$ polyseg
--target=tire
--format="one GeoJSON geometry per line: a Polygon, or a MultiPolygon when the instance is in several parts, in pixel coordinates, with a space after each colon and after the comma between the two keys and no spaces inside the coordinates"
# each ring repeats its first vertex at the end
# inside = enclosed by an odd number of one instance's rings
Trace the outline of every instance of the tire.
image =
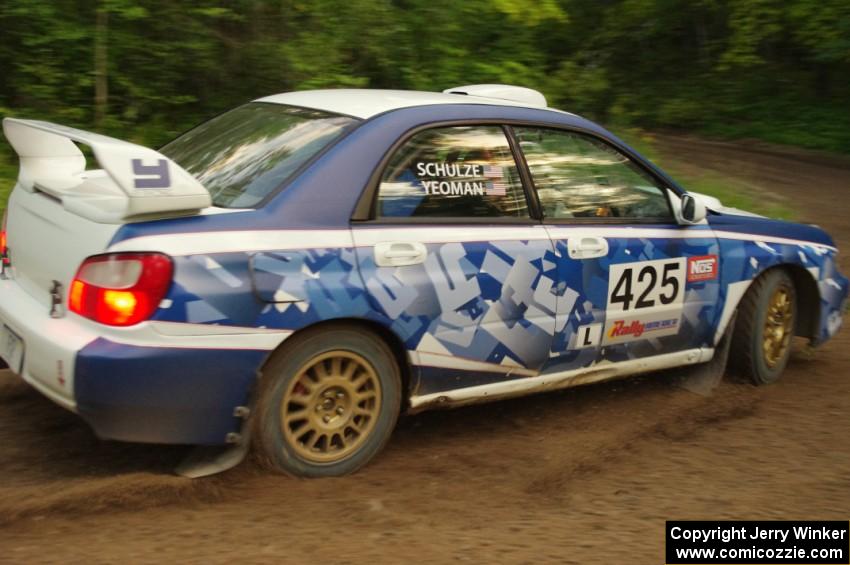
{"type": "Polygon", "coordinates": [[[401,404],[401,378],[396,358],[386,343],[375,335],[358,327],[340,325],[292,337],[269,361],[261,374],[252,433],[255,453],[262,464],[272,470],[299,477],[329,477],[353,473],[368,463],[386,444],[396,424],[401,404]]]}
{"type": "Polygon", "coordinates": [[[778,380],[786,367],[791,351],[791,345],[797,320],[797,304],[795,288],[791,277],[783,269],[771,269],[756,279],[741,301],[738,310],[737,321],[730,354],[730,360],[737,373],[758,385],[770,384],[778,380]]]}

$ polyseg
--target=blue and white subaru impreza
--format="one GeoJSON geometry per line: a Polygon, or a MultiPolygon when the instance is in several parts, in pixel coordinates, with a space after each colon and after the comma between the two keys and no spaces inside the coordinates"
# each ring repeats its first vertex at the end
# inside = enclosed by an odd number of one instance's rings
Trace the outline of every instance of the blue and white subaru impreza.
{"type": "Polygon", "coordinates": [[[4,222],[0,295],[0,353],[14,372],[55,402],[81,415],[103,439],[202,445],[248,444],[248,438],[269,466],[295,475],[320,476],[348,473],[367,463],[386,443],[400,412],[501,398],[667,368],[708,363],[730,342],[733,365],[759,385],[776,380],[785,368],[794,334],[820,344],[839,331],[849,281],[837,271],[833,240],[818,227],[780,222],[725,208],[716,200],[690,193],[607,131],[575,115],[546,108],[545,98],[533,90],[501,85],[474,85],[437,93],[364,90],[307,91],[266,97],[211,119],[156,151],[100,135],[43,122],[6,118],[3,132],[20,157],[20,173],[4,222]],[[100,168],[90,170],[77,144],[89,146],[100,168]]]}

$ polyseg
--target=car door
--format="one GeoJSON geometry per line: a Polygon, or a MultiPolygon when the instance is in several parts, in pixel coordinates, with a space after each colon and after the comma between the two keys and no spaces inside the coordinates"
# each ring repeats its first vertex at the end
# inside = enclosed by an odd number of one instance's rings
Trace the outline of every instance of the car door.
{"type": "Polygon", "coordinates": [[[372,221],[354,223],[352,230],[360,271],[376,316],[404,341],[418,377],[413,393],[418,396],[535,375],[547,360],[554,331],[557,298],[551,291],[556,281],[553,249],[545,228],[531,218],[528,201],[509,142],[501,125],[472,125],[424,129],[397,145],[380,173],[372,221]]]}
{"type": "Polygon", "coordinates": [[[558,326],[563,328],[553,341],[552,364],[629,360],[713,346],[719,287],[719,246],[708,225],[680,226],[673,205],[679,197],[640,164],[604,140],[579,132],[531,127],[515,127],[514,132],[527,164],[546,225],[556,250],[559,282],[580,295],[571,309],[558,311],[558,326]]]}

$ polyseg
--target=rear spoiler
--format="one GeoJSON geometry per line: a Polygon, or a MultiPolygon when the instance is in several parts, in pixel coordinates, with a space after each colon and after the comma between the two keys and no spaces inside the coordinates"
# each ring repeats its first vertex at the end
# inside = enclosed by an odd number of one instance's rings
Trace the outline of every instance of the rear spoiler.
{"type": "Polygon", "coordinates": [[[42,191],[58,199],[68,211],[100,223],[121,223],[134,218],[142,219],[157,214],[197,211],[212,206],[210,194],[194,177],[170,159],[152,149],[98,134],[41,121],[6,118],[2,120],[4,134],[19,156],[20,166],[18,182],[20,187],[31,192],[42,191]],[[86,158],[75,143],[89,146],[102,170],[86,170],[86,158]]]}

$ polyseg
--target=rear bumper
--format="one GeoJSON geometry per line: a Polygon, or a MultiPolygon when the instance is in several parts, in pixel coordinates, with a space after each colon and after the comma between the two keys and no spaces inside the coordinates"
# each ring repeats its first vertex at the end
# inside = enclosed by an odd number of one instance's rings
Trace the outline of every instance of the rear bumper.
{"type": "Polygon", "coordinates": [[[56,319],[50,317],[48,308],[29,294],[15,280],[0,280],[0,321],[21,337],[24,343],[23,365],[20,375],[24,380],[59,405],[76,412],[76,401],[73,393],[74,367],[77,352],[97,337],[91,332],[68,317],[56,319]]]}
{"type": "Polygon", "coordinates": [[[80,415],[101,438],[136,442],[205,445],[224,444],[228,433],[239,431],[242,422],[233,415],[235,407],[246,404],[258,370],[267,356],[290,332],[189,324],[145,323],[129,328],[112,328],[96,324],[70,313],[62,318],[51,318],[46,307],[30,295],[13,280],[0,280],[0,320],[24,341],[24,352],[20,377],[54,402],[80,415]]]}
{"type": "Polygon", "coordinates": [[[268,352],[259,350],[233,350],[145,347],[117,343],[98,338],[79,352],[76,363],[75,393],[78,413],[91,425],[99,437],[133,442],[209,445],[224,444],[228,433],[239,431],[241,422],[234,414],[235,407],[247,404],[256,373],[268,352]]]}

